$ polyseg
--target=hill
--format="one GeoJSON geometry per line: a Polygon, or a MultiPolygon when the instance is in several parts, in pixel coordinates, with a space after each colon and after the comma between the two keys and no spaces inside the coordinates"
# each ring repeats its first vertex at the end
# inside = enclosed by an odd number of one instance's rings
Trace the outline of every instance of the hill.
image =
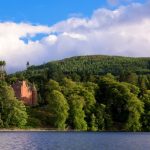
{"type": "Polygon", "coordinates": [[[76,73],[81,75],[84,74],[100,75],[102,74],[111,73],[115,75],[117,75],[123,72],[134,72],[138,74],[149,74],[150,72],[150,58],[135,58],[129,57],[113,56],[93,55],[89,56],[80,56],[68,58],[62,60],[50,62],[39,66],[32,66],[28,68],[28,71],[32,71],[31,70],[42,72],[44,70],[46,70],[53,71],[55,67],[55,70],[60,70],[64,73],[67,74],[76,73]]]}
{"type": "Polygon", "coordinates": [[[29,117],[27,125],[34,127],[41,127],[65,128],[66,123],[68,129],[85,130],[90,130],[94,131],[105,130],[141,131],[150,131],[149,119],[150,113],[150,58],[136,58],[116,56],[106,56],[97,55],[93,56],[82,56],[63,59],[64,60],[54,61],[38,66],[29,66],[26,71],[16,73],[8,76],[6,80],[9,85],[19,80],[26,80],[35,85],[37,90],[38,107],[28,108],[27,112],[29,117]]]}

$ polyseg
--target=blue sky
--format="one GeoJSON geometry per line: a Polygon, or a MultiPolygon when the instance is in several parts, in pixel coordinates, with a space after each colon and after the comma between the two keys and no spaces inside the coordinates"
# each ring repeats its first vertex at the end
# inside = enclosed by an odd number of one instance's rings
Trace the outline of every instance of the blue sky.
{"type": "Polygon", "coordinates": [[[138,57],[145,57],[150,56],[150,0],[0,0],[0,60],[5,60],[7,64],[7,72],[13,72],[25,69],[27,60],[32,65],[37,65],[54,60],[80,55],[93,55],[97,54],[102,55],[116,55],[138,57]]]}
{"type": "Polygon", "coordinates": [[[85,16],[90,16],[94,10],[100,7],[105,7],[107,2],[106,1],[96,0],[87,0],[89,1],[83,0],[0,0],[0,20],[2,21],[9,20],[18,22],[23,21],[28,21],[33,23],[48,24],[48,25],[53,24],[59,21],[67,18],[72,14],[81,14],[85,16]]]}
{"type": "MultiPolygon", "coordinates": [[[[30,22],[33,24],[43,24],[50,25],[54,24],[71,16],[72,15],[79,15],[87,17],[90,17],[94,10],[98,9],[99,8],[109,8],[113,9],[119,6],[117,5],[112,5],[106,0],[0,0],[0,21],[5,21],[24,22],[30,22]]],[[[126,1],[122,1],[118,4],[120,5],[124,5],[129,3],[130,2],[126,2],[132,0],[126,0],[126,1]]],[[[133,2],[144,2],[144,0],[136,0],[133,2]]]]}

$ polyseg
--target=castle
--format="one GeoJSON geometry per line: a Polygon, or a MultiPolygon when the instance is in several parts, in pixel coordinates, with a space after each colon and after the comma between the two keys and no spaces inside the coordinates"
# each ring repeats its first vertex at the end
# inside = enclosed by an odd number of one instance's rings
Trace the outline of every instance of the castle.
{"type": "Polygon", "coordinates": [[[29,106],[33,106],[37,105],[37,91],[35,86],[34,85],[30,85],[25,81],[18,81],[12,85],[12,87],[15,93],[15,95],[18,99],[22,100],[24,104],[29,106]]]}

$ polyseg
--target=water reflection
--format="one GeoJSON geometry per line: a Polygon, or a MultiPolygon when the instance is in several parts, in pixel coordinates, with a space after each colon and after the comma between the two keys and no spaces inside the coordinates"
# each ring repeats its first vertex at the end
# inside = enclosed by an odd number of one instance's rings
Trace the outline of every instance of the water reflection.
{"type": "Polygon", "coordinates": [[[110,132],[112,133],[107,133],[101,132],[103,133],[94,132],[96,133],[88,132],[0,132],[0,150],[149,150],[150,148],[150,133],[116,133],[110,132]]]}

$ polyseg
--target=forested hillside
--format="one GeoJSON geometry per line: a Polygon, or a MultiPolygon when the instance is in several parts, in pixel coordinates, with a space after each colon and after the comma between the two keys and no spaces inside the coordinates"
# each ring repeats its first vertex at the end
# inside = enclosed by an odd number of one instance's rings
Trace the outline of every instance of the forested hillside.
{"type": "Polygon", "coordinates": [[[39,69],[43,69],[48,68],[46,69],[51,69],[51,66],[54,65],[65,73],[67,74],[75,72],[76,73],[81,74],[85,73],[97,75],[104,74],[108,73],[108,72],[116,75],[126,71],[130,72],[135,72],[139,74],[143,74],[150,73],[150,58],[134,58],[128,57],[112,56],[108,56],[97,55],[93,56],[81,56],[69,58],[63,60],[51,62],[40,66],[35,67],[31,67],[28,69],[33,69],[37,70],[39,69]]]}
{"type": "Polygon", "coordinates": [[[27,107],[27,111],[28,117],[26,127],[48,127],[58,129],[90,130],[94,131],[111,130],[140,131],[150,131],[150,125],[149,121],[150,115],[150,58],[135,58],[112,56],[82,56],[80,57],[75,57],[47,63],[40,66],[31,66],[27,65],[27,70],[10,75],[7,76],[3,82],[7,82],[8,86],[19,80],[26,80],[31,83],[34,83],[37,89],[38,95],[38,105],[35,107],[27,107]]]}

